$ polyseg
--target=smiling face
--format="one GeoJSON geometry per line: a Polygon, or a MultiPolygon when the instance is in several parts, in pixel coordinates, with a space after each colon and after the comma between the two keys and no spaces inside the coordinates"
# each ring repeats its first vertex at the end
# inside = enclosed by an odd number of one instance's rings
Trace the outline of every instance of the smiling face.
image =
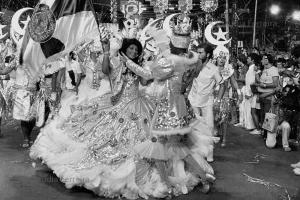
{"type": "Polygon", "coordinates": [[[216,60],[217,66],[222,67],[224,67],[227,62],[229,62],[229,51],[226,47],[222,46],[219,46],[214,50],[213,55],[214,59],[216,60]]]}
{"type": "Polygon", "coordinates": [[[222,67],[225,65],[227,59],[226,56],[218,56],[217,59],[217,66],[222,67]]]}
{"type": "Polygon", "coordinates": [[[135,59],[138,55],[138,48],[135,44],[131,44],[126,50],[126,56],[131,59],[135,59]]]}

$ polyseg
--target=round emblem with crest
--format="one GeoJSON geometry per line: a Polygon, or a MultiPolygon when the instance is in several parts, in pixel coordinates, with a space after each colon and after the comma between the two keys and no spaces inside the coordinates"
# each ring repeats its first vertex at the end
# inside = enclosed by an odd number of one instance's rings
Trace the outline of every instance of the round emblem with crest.
{"type": "Polygon", "coordinates": [[[48,5],[44,4],[38,4],[35,8],[32,16],[30,21],[28,25],[28,29],[30,37],[35,41],[41,43],[48,41],[52,36],[55,30],[56,24],[56,22],[55,17],[53,13],[50,9],[48,5]]]}

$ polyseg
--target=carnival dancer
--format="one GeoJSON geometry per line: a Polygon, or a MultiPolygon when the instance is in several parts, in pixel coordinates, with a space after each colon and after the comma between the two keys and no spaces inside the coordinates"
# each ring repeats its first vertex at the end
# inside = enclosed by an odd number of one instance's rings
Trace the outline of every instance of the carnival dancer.
{"type": "MultiPolygon", "coordinates": [[[[202,132],[209,131],[203,122],[197,121],[191,123],[191,117],[187,111],[187,107],[184,96],[181,92],[182,84],[182,78],[185,71],[190,67],[197,63],[198,59],[195,52],[190,59],[187,54],[187,49],[190,42],[190,29],[189,18],[185,15],[180,15],[177,20],[177,24],[170,35],[171,41],[170,43],[169,54],[166,54],[167,50],[163,50],[164,56],[157,60],[157,65],[152,69],[156,79],[164,83],[164,91],[159,98],[158,103],[151,125],[150,133],[152,137],[147,141],[136,146],[135,149],[138,155],[144,159],[153,161],[158,169],[163,180],[171,188],[174,195],[185,194],[198,184],[200,178],[203,185],[202,191],[206,193],[211,189],[207,179],[214,180],[213,171],[210,165],[204,160],[202,155],[196,153],[198,149],[193,147],[193,144],[188,144],[187,137],[191,137],[196,140],[199,140],[198,133],[191,134],[198,131],[202,132]],[[168,166],[172,169],[167,171],[167,163],[172,163],[168,166]]],[[[166,18],[167,24],[170,17],[174,17],[173,14],[166,18]]],[[[156,35],[164,35],[159,30],[156,35]]],[[[197,147],[202,144],[196,143],[197,147]]],[[[206,144],[206,147],[210,146],[206,144]]]]}
{"type": "Polygon", "coordinates": [[[228,85],[230,80],[230,82],[231,86],[237,91],[238,95],[239,101],[242,99],[242,95],[237,83],[237,82],[233,75],[234,71],[231,64],[228,63],[229,59],[229,52],[226,48],[222,49],[215,49],[214,52],[214,57],[216,60],[216,65],[218,66],[224,81],[222,84],[224,86],[219,90],[217,99],[215,103],[215,107],[217,112],[216,118],[215,118],[219,132],[217,133],[221,136],[222,140],[221,146],[224,147],[226,146],[226,139],[228,130],[229,118],[230,111],[231,107],[229,95],[229,89],[228,85]]]}
{"type": "MultiPolygon", "coordinates": [[[[5,45],[4,44],[2,48],[1,46],[0,55],[0,63],[1,68],[0,69],[2,73],[1,72],[0,79],[0,108],[0,125],[2,120],[2,119],[8,117],[8,115],[10,115],[12,110],[12,106],[11,101],[8,100],[12,99],[8,97],[9,92],[12,85],[12,81],[10,81],[10,75],[9,73],[15,69],[15,60],[16,46],[8,39],[7,38],[5,45]]],[[[0,137],[4,136],[3,135],[0,128],[0,137]]]]}
{"type": "Polygon", "coordinates": [[[12,112],[13,118],[21,122],[21,130],[24,138],[23,142],[21,146],[25,148],[29,147],[33,142],[31,137],[31,133],[35,125],[35,113],[33,107],[34,99],[35,101],[37,79],[34,79],[27,74],[26,66],[18,65],[18,57],[15,55],[13,61],[7,66],[3,68],[0,72],[1,75],[11,74],[11,79],[4,89],[1,91],[6,100],[8,106],[12,103],[12,108],[13,106],[12,112]]]}
{"type": "MultiPolygon", "coordinates": [[[[162,182],[156,170],[146,170],[149,175],[142,180],[137,169],[133,147],[137,144],[144,141],[149,138],[149,124],[151,120],[151,112],[154,108],[151,102],[139,93],[138,86],[142,78],[148,80],[153,78],[152,74],[141,67],[135,67],[131,68],[133,62],[127,63],[122,62],[120,54],[110,55],[109,42],[103,42],[104,51],[104,55],[102,67],[104,73],[109,75],[113,88],[113,94],[105,95],[92,105],[79,107],[75,110],[70,118],[63,124],[61,129],[56,127],[55,123],[50,123],[43,128],[31,149],[30,155],[32,159],[41,158],[65,184],[68,189],[74,186],[82,186],[93,191],[100,196],[111,197],[117,197],[122,196],[131,199],[135,199],[140,196],[145,198],[149,195],[156,197],[164,197],[169,189],[162,182]],[[113,106],[102,103],[108,99],[111,99],[113,106]]],[[[138,62],[140,56],[143,48],[137,39],[124,39],[120,51],[128,57],[134,62],[138,62]]]]}
{"type": "MultiPolygon", "coordinates": [[[[12,107],[10,103],[9,105],[8,98],[9,100],[7,93],[8,95],[8,90],[6,90],[12,86],[12,85],[10,81],[10,77],[9,73],[15,69],[14,56],[15,55],[10,56],[6,56],[4,59],[0,54],[0,124],[1,126],[2,119],[8,117],[9,113],[10,112],[12,107]]],[[[0,137],[3,137],[3,135],[0,128],[0,137]]]]}
{"type": "Polygon", "coordinates": [[[232,86],[237,92],[240,100],[242,99],[240,88],[239,90],[238,85],[233,75],[234,70],[231,64],[229,64],[229,51],[224,45],[228,44],[232,39],[226,40],[225,35],[226,33],[222,32],[221,28],[219,28],[219,32],[213,34],[217,35],[217,39],[214,38],[211,31],[216,24],[223,23],[220,21],[210,23],[205,30],[205,36],[208,41],[212,44],[217,46],[213,52],[213,61],[219,69],[222,76],[223,82],[219,88],[219,91],[216,97],[216,100],[214,104],[214,108],[216,112],[215,115],[215,122],[218,128],[219,132],[218,134],[222,137],[222,141],[221,146],[224,147],[226,146],[226,142],[227,128],[229,122],[230,104],[229,92],[228,81],[229,79],[232,86]]]}

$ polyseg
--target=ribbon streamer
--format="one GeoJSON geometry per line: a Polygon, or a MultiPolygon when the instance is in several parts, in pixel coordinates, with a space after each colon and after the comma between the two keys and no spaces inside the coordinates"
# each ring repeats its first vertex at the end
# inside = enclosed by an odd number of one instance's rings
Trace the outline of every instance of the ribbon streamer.
{"type": "Polygon", "coordinates": [[[279,199],[287,200],[291,200],[291,197],[286,188],[278,184],[270,182],[268,182],[264,180],[256,178],[250,176],[245,173],[242,174],[247,177],[247,181],[253,183],[255,183],[263,185],[269,189],[272,187],[276,187],[280,189],[280,190],[284,190],[284,194],[280,195],[281,198],[279,199]]]}
{"type": "Polygon", "coordinates": [[[253,159],[253,160],[249,162],[245,162],[245,163],[254,164],[258,164],[260,161],[260,159],[263,159],[267,157],[267,155],[262,154],[258,154],[258,152],[253,159]]]}

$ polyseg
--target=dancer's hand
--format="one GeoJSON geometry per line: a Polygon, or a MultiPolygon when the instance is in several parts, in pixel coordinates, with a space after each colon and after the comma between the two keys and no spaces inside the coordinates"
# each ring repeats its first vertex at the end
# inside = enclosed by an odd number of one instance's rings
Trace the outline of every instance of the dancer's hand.
{"type": "Polygon", "coordinates": [[[126,63],[129,59],[123,52],[120,53],[121,57],[120,55],[120,60],[126,63]]]}
{"type": "Polygon", "coordinates": [[[110,36],[108,30],[104,27],[100,27],[99,29],[100,35],[100,39],[102,46],[104,52],[109,52],[110,50],[110,41],[109,43],[110,36]]]}

